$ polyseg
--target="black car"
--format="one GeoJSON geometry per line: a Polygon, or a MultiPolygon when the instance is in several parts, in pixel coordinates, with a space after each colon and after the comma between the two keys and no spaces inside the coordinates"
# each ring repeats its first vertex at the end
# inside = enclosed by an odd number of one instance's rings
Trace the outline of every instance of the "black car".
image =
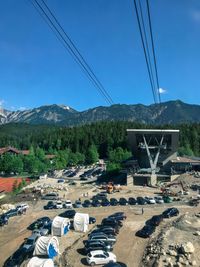
{"type": "Polygon", "coordinates": [[[105,267],[127,267],[127,265],[123,263],[119,263],[115,262],[116,263],[112,262],[110,262],[102,266],[105,267]]]}
{"type": "Polygon", "coordinates": [[[64,213],[59,214],[60,217],[69,218],[71,219],[72,217],[73,219],[76,213],[76,211],[72,209],[73,210],[69,210],[62,212],[64,213]]]}
{"type": "Polygon", "coordinates": [[[128,204],[131,205],[136,205],[137,204],[137,200],[135,198],[131,197],[128,199],[128,204]]]}
{"type": "Polygon", "coordinates": [[[93,207],[100,207],[101,205],[101,203],[97,200],[93,200],[91,204],[92,204],[93,207]]]}
{"type": "Polygon", "coordinates": [[[127,217],[124,212],[117,212],[113,214],[107,217],[110,218],[114,218],[115,220],[120,221],[121,219],[121,221],[127,218],[127,217]]]}
{"type": "Polygon", "coordinates": [[[19,215],[20,215],[20,213],[18,209],[12,209],[5,213],[5,214],[8,218],[13,217],[19,215]]]}
{"type": "Polygon", "coordinates": [[[86,253],[90,253],[88,252],[98,250],[110,251],[112,250],[112,246],[111,245],[107,245],[105,242],[98,240],[100,241],[96,240],[94,241],[89,241],[86,243],[85,244],[85,249],[86,253]]]}
{"type": "Polygon", "coordinates": [[[116,224],[115,226],[103,225],[99,225],[97,229],[99,229],[99,231],[104,232],[106,233],[104,234],[111,235],[115,235],[119,234],[119,229],[120,229],[118,225],[116,224]]]}
{"type": "Polygon", "coordinates": [[[146,221],[146,224],[149,225],[158,226],[163,220],[163,216],[161,215],[157,215],[153,216],[150,220],[146,221]]]}
{"type": "Polygon", "coordinates": [[[179,210],[178,209],[173,207],[174,208],[169,208],[162,213],[163,217],[165,218],[169,218],[174,216],[178,216],[179,214],[179,210]]]}
{"type": "Polygon", "coordinates": [[[52,220],[48,217],[42,217],[38,219],[30,225],[29,225],[27,229],[29,230],[33,230],[41,228],[45,225],[49,224],[51,221],[52,220]]]}
{"type": "Polygon", "coordinates": [[[26,249],[21,247],[14,253],[14,254],[7,259],[3,266],[4,267],[20,267],[23,262],[30,256],[26,249]]]}
{"type": "Polygon", "coordinates": [[[82,205],[82,206],[86,208],[91,207],[91,203],[90,200],[85,200],[82,205]]]}
{"type": "Polygon", "coordinates": [[[119,200],[119,204],[124,206],[128,204],[128,201],[124,198],[120,198],[119,200]]]}
{"type": "Polygon", "coordinates": [[[137,197],[137,203],[140,205],[145,205],[147,203],[145,199],[142,197],[137,197]]]}
{"type": "Polygon", "coordinates": [[[143,237],[143,238],[147,238],[151,236],[153,234],[155,230],[155,226],[151,225],[145,225],[142,229],[136,232],[136,236],[143,237]]]}
{"type": "Polygon", "coordinates": [[[101,201],[101,205],[104,206],[110,206],[110,203],[108,199],[104,199],[101,201]]]}
{"type": "Polygon", "coordinates": [[[3,214],[3,215],[0,216],[0,226],[3,226],[8,224],[8,220],[9,220],[8,216],[7,216],[3,214]]]}
{"type": "Polygon", "coordinates": [[[94,224],[96,221],[97,220],[93,217],[89,217],[89,224],[94,224]]]}
{"type": "Polygon", "coordinates": [[[113,235],[111,236],[115,236],[117,233],[116,232],[113,228],[107,227],[108,228],[104,227],[106,228],[98,228],[92,231],[88,236],[91,234],[98,233],[103,233],[107,235],[108,236],[113,235]]]}
{"type": "Polygon", "coordinates": [[[48,204],[44,206],[44,209],[47,210],[56,208],[55,203],[53,201],[50,201],[47,203],[48,204]]]}
{"type": "Polygon", "coordinates": [[[118,203],[117,199],[113,198],[111,198],[110,201],[110,205],[113,206],[117,206],[118,204],[118,203]]]}
{"type": "Polygon", "coordinates": [[[113,226],[118,225],[116,226],[122,227],[123,225],[123,223],[119,220],[114,219],[116,218],[111,218],[107,217],[109,218],[104,218],[101,223],[102,225],[113,226]]]}

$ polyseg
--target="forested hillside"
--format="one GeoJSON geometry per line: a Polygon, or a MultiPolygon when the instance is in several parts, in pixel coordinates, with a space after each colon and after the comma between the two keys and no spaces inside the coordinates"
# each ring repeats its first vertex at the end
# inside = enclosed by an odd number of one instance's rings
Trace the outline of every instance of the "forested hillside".
{"type": "MultiPolygon", "coordinates": [[[[73,152],[79,152],[85,155],[87,154],[88,149],[91,145],[95,145],[101,158],[107,157],[110,150],[114,149],[118,147],[127,148],[126,129],[131,128],[154,128],[155,126],[130,122],[99,122],[93,124],[70,128],[64,127],[41,125],[15,124],[8,124],[0,126],[0,147],[13,146],[19,149],[29,149],[31,146],[35,148],[38,147],[42,148],[45,152],[54,153],[55,151],[69,149],[73,152]]],[[[200,124],[184,124],[176,126],[167,125],[155,128],[164,128],[180,129],[180,139],[179,150],[181,154],[200,156],[200,124]]]]}

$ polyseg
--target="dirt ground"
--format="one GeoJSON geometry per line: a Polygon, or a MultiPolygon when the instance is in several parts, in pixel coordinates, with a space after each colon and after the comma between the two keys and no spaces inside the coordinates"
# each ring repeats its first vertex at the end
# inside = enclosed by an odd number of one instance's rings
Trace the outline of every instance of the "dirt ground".
{"type": "MultiPolygon", "coordinates": [[[[100,223],[103,218],[117,211],[125,211],[127,218],[119,234],[113,251],[116,255],[118,261],[124,263],[129,267],[140,267],[145,248],[149,243],[149,239],[143,239],[135,236],[136,231],[143,227],[146,220],[151,218],[151,216],[162,213],[167,208],[173,206],[177,206],[180,211],[180,216],[188,212],[192,214],[200,209],[197,207],[191,207],[183,202],[177,202],[175,203],[166,204],[146,205],[144,207],[144,215],[141,214],[142,206],[126,206],[87,208],[76,209],[81,212],[85,212],[96,218],[97,224],[100,223]]],[[[0,228],[0,266],[2,266],[6,259],[15,252],[18,247],[22,244],[25,238],[31,235],[31,231],[27,230],[27,226],[39,217],[46,216],[50,217],[52,219],[64,210],[43,210],[43,206],[48,202],[40,200],[36,202],[33,201],[28,203],[30,207],[25,215],[10,218],[9,223],[7,226],[0,228]]],[[[70,231],[66,236],[59,238],[60,246],[60,252],[63,253],[61,257],[59,266],[62,267],[66,266],[77,267],[86,266],[86,257],[83,252],[83,240],[87,239],[87,234],[70,231]]],[[[60,192],[62,196],[73,201],[81,197],[81,201],[87,198],[83,194],[88,193],[90,197],[100,190],[91,185],[87,185],[83,186],[70,186],[68,192],[60,192]]],[[[124,187],[122,191],[118,193],[108,196],[118,198],[122,197],[152,196],[159,192],[159,189],[144,187],[138,187],[128,188],[124,187]]],[[[158,228],[152,237],[156,237],[164,226],[174,219],[166,220],[158,228]]],[[[90,231],[94,226],[95,225],[90,225],[90,231]]]]}

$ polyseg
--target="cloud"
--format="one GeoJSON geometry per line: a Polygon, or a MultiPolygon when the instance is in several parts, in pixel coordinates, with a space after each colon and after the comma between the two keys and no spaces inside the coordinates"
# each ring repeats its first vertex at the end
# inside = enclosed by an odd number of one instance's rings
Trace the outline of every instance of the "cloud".
{"type": "Polygon", "coordinates": [[[191,16],[194,21],[196,22],[200,22],[200,10],[192,10],[191,12],[191,16]]]}
{"type": "Polygon", "coordinates": [[[160,94],[164,94],[168,92],[164,89],[162,88],[160,88],[158,89],[158,90],[160,94]]]}
{"type": "Polygon", "coordinates": [[[0,100],[0,107],[1,107],[5,104],[5,100],[1,99],[0,100]]]}
{"type": "Polygon", "coordinates": [[[26,110],[28,108],[24,107],[20,107],[19,110],[22,111],[26,110]]]}

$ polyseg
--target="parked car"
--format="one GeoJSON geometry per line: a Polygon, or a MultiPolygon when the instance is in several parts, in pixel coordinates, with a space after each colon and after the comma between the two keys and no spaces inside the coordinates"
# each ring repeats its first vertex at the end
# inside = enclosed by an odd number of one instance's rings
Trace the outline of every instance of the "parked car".
{"type": "Polygon", "coordinates": [[[92,251],[99,250],[110,251],[112,250],[112,246],[110,245],[105,244],[103,241],[90,241],[85,244],[85,249],[86,253],[88,253],[92,251]]]}
{"type": "Polygon", "coordinates": [[[156,204],[156,202],[154,198],[152,197],[145,197],[144,199],[146,200],[147,204],[156,204]]]}
{"type": "Polygon", "coordinates": [[[48,230],[48,234],[51,234],[52,222],[51,220],[48,224],[46,224],[41,228],[39,229],[44,229],[48,230]]]}
{"type": "Polygon", "coordinates": [[[124,212],[117,212],[113,214],[107,217],[109,218],[113,218],[117,220],[123,220],[127,218],[127,217],[124,212]]]}
{"type": "Polygon", "coordinates": [[[142,197],[137,197],[137,203],[140,205],[145,205],[147,203],[145,199],[142,197]]]}
{"type": "Polygon", "coordinates": [[[0,226],[3,226],[8,224],[9,217],[6,215],[4,214],[0,216],[0,226]]]}
{"type": "Polygon", "coordinates": [[[33,234],[25,240],[24,244],[23,244],[22,248],[25,248],[27,251],[28,252],[32,253],[35,247],[36,242],[37,240],[41,235],[37,233],[35,233],[33,234]]]}
{"type": "Polygon", "coordinates": [[[110,206],[110,203],[108,199],[104,199],[101,201],[101,205],[104,206],[110,206]]]}
{"type": "Polygon", "coordinates": [[[38,219],[30,225],[28,227],[29,230],[33,230],[38,229],[50,223],[51,221],[52,220],[48,217],[42,217],[38,219]]]}
{"type": "Polygon", "coordinates": [[[28,209],[29,207],[29,205],[25,203],[23,203],[18,205],[17,204],[16,209],[23,212],[24,211],[28,209]]]}
{"type": "Polygon", "coordinates": [[[119,204],[124,206],[125,205],[129,204],[128,203],[128,201],[124,198],[120,198],[119,200],[119,204]]]}
{"type": "Polygon", "coordinates": [[[55,208],[55,203],[53,201],[49,201],[47,204],[47,205],[44,206],[45,211],[46,210],[53,209],[55,208]]]}
{"type": "Polygon", "coordinates": [[[30,253],[24,248],[20,247],[17,251],[13,252],[15,253],[7,259],[4,264],[3,267],[20,267],[23,262],[32,254],[30,253]]]}
{"type": "Polygon", "coordinates": [[[89,200],[85,200],[82,205],[82,206],[86,208],[91,207],[91,201],[89,200]]]}
{"type": "Polygon", "coordinates": [[[163,198],[161,197],[163,196],[158,196],[154,197],[154,198],[156,202],[156,203],[161,204],[165,203],[164,202],[163,198]]]}
{"type": "Polygon", "coordinates": [[[92,204],[93,207],[100,207],[101,205],[101,203],[97,200],[93,200],[91,204],[92,204]]]}
{"type": "MultiPolygon", "coordinates": [[[[96,226],[99,227],[96,229],[98,229],[102,232],[109,230],[108,231],[110,230],[111,232],[111,230],[114,231],[114,234],[111,235],[115,235],[119,234],[120,226],[119,228],[118,224],[112,226],[106,225],[100,225],[96,226]]],[[[105,233],[107,232],[104,233],[109,235],[109,233],[105,233]]]]}
{"type": "Polygon", "coordinates": [[[98,250],[94,251],[91,251],[87,256],[87,263],[92,266],[100,264],[105,264],[109,262],[116,262],[116,257],[113,253],[109,252],[106,252],[102,250],[98,250]]]}
{"type": "Polygon", "coordinates": [[[142,229],[136,232],[136,236],[143,237],[143,238],[147,238],[151,236],[153,234],[155,230],[155,226],[151,225],[145,225],[142,229]]]}
{"type": "Polygon", "coordinates": [[[128,200],[128,204],[131,205],[136,205],[137,203],[136,199],[132,197],[131,196],[128,200]]]}
{"type": "Polygon", "coordinates": [[[8,218],[16,216],[21,214],[21,212],[17,209],[12,209],[8,211],[4,214],[8,217],[8,218]]]}
{"type": "Polygon", "coordinates": [[[109,218],[104,218],[101,223],[103,225],[110,225],[111,226],[116,224],[117,225],[120,227],[124,226],[123,225],[122,221],[120,220],[116,220],[115,217],[107,217],[109,218]]]}
{"type": "Polygon", "coordinates": [[[108,244],[113,245],[116,241],[116,237],[114,236],[107,236],[106,234],[102,233],[92,233],[94,234],[90,234],[88,241],[93,240],[100,240],[106,242],[106,244],[108,244]]]}
{"type": "Polygon", "coordinates": [[[163,220],[163,216],[161,215],[155,215],[145,223],[148,225],[158,226],[163,220]]]}
{"type": "Polygon", "coordinates": [[[77,200],[76,200],[73,206],[75,207],[73,208],[81,208],[82,206],[82,205],[81,201],[77,200]]]}
{"type": "Polygon", "coordinates": [[[47,194],[43,196],[42,195],[42,199],[49,200],[58,200],[59,196],[58,193],[52,192],[47,194]]]}
{"type": "Polygon", "coordinates": [[[163,217],[165,218],[169,218],[174,216],[178,216],[179,214],[179,210],[178,209],[173,207],[174,208],[169,208],[162,213],[163,217]]]}
{"type": "Polygon", "coordinates": [[[45,228],[39,228],[41,229],[37,229],[33,230],[32,234],[34,235],[35,234],[39,236],[47,236],[49,234],[49,230],[45,228]]]}
{"type": "Polygon", "coordinates": [[[107,227],[103,228],[98,228],[92,231],[89,235],[91,234],[98,233],[103,233],[107,235],[107,236],[111,236],[109,235],[114,236],[117,234],[115,230],[113,228],[109,227],[105,228],[107,227]]]}
{"type": "Polygon", "coordinates": [[[63,208],[63,204],[62,201],[58,200],[55,205],[55,208],[58,209],[62,209],[63,208]]]}
{"type": "Polygon", "coordinates": [[[63,207],[68,209],[72,209],[73,205],[72,207],[72,203],[71,200],[66,200],[63,205],[63,207]]]}
{"type": "Polygon", "coordinates": [[[110,205],[113,206],[117,206],[118,204],[118,203],[117,199],[113,198],[111,198],[110,201],[110,205]]]}
{"type": "Polygon", "coordinates": [[[62,212],[64,213],[59,214],[60,217],[68,218],[72,218],[70,219],[74,218],[74,217],[76,213],[76,211],[74,210],[68,210],[66,211],[62,212]]]}
{"type": "Polygon", "coordinates": [[[105,267],[127,267],[127,265],[123,263],[124,264],[120,263],[114,262],[110,262],[102,266],[105,267]]]}
{"type": "Polygon", "coordinates": [[[89,217],[89,224],[94,224],[96,221],[97,220],[93,217],[89,217]]]}

